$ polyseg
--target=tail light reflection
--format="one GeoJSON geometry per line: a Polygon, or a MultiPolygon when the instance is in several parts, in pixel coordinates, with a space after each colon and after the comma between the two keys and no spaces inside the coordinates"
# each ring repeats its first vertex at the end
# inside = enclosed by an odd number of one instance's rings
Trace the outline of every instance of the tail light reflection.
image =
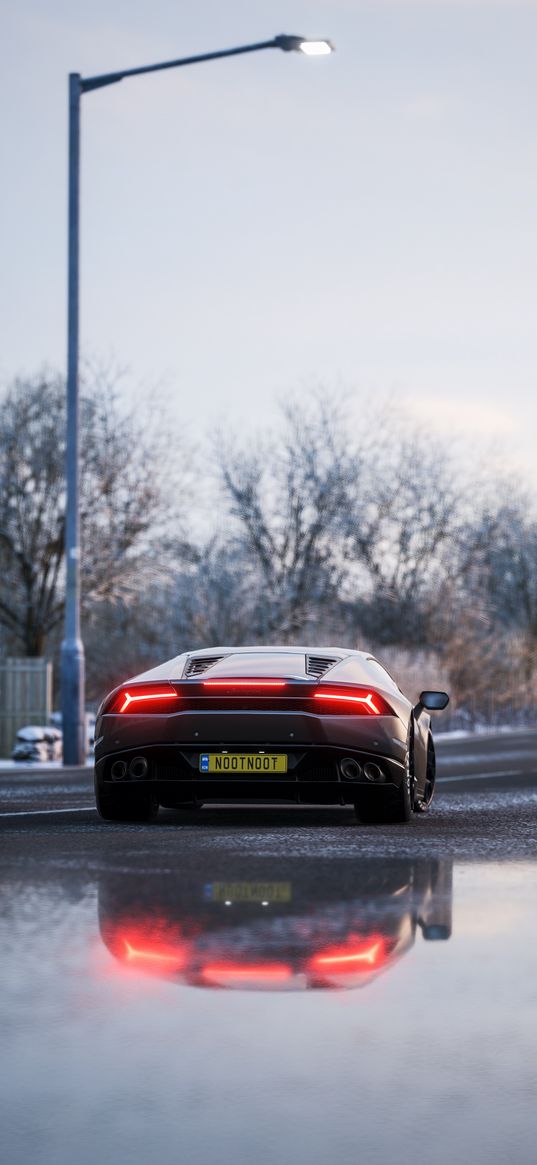
{"type": "Polygon", "coordinates": [[[182,939],[176,930],[172,931],[164,925],[153,927],[127,927],[117,931],[113,939],[114,951],[124,965],[141,972],[174,975],[185,970],[188,962],[190,951],[190,944],[182,939]]]}
{"type": "Polygon", "coordinates": [[[211,953],[200,945],[201,934],[192,928],[180,929],[164,919],[148,920],[125,918],[122,922],[106,931],[107,945],[125,970],[146,976],[168,977],[190,985],[220,988],[256,988],[260,990],[293,990],[320,987],[336,989],[363,986],[392,961],[397,938],[376,933],[368,935],[349,934],[341,942],[306,950],[282,951],[279,958],[255,958],[254,952],[242,956],[229,947],[229,937],[219,941],[216,936],[211,953]]]}
{"type": "Polygon", "coordinates": [[[371,936],[368,940],[357,945],[352,942],[342,947],[331,948],[314,956],[310,963],[311,970],[317,973],[332,974],[338,974],[367,972],[373,969],[378,969],[385,963],[388,953],[385,939],[381,936],[371,936]]]}
{"type": "Polygon", "coordinates": [[[205,982],[223,986],[242,985],[267,985],[286,982],[292,978],[293,974],[292,968],[285,963],[245,964],[224,962],[205,965],[201,971],[201,977],[205,982]]]}

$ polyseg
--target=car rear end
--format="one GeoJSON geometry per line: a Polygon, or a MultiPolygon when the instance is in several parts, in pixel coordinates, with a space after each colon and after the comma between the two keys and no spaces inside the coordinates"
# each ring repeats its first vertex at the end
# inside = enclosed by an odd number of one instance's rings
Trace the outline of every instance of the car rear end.
{"type": "Polygon", "coordinates": [[[161,805],[172,806],[192,801],[278,799],[302,803],[355,804],[358,787],[399,786],[404,778],[408,735],[408,702],[400,695],[381,691],[378,685],[351,682],[342,677],[337,658],[320,674],[307,673],[311,657],[237,652],[219,659],[202,672],[184,673],[179,678],[138,680],[116,689],[101,708],[96,725],[96,784],[101,793],[123,790],[126,798],[137,789],[148,788],[161,805]]]}

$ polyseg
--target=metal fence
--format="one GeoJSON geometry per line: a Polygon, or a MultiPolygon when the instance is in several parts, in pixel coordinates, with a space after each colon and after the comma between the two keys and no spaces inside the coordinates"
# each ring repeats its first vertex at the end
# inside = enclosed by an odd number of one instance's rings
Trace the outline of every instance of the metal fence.
{"type": "Polygon", "coordinates": [[[47,724],[52,710],[52,664],[42,658],[0,658],[0,757],[9,757],[14,744],[17,731],[26,724],[47,724]]]}

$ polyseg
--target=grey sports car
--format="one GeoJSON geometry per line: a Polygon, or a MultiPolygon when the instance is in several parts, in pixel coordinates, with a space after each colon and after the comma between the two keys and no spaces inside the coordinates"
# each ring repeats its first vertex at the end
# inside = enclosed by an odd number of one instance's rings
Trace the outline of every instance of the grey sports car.
{"type": "Polygon", "coordinates": [[[98,711],[95,732],[95,792],[98,811],[103,820],[152,820],[161,806],[192,808],[212,800],[287,800],[298,803],[353,805],[361,822],[403,822],[430,807],[435,787],[435,757],[429,712],[446,708],[449,698],[445,692],[423,691],[415,707],[382,665],[368,653],[343,648],[283,647],[223,647],[183,654],[122,684],[106,697],[98,711]]]}

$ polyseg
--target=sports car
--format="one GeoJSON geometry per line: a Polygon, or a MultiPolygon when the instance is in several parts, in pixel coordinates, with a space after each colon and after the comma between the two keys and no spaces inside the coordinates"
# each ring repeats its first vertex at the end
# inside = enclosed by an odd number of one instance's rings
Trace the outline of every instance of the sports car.
{"type": "Polygon", "coordinates": [[[432,802],[435,783],[435,757],[429,711],[446,708],[449,698],[445,692],[423,691],[416,706],[402,692],[393,678],[372,655],[355,649],[284,647],[225,647],[185,653],[123,683],[107,696],[98,710],[95,731],[95,790],[98,813],[106,821],[154,819],[159,807],[197,807],[207,801],[273,799],[303,803],[353,805],[361,822],[407,822],[414,812],[425,812],[432,802]]]}

